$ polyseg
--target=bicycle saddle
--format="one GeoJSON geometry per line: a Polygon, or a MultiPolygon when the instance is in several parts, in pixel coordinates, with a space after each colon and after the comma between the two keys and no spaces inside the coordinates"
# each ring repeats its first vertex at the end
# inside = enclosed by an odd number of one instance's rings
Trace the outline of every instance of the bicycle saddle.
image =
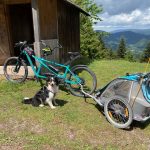
{"type": "Polygon", "coordinates": [[[67,53],[71,56],[77,56],[81,54],[78,52],[69,52],[67,53]]]}

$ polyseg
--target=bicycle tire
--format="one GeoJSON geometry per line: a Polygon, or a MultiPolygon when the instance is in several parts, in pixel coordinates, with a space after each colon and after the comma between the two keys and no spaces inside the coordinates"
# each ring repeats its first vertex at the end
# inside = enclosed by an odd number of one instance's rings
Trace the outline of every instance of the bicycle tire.
{"type": "MultiPolygon", "coordinates": [[[[88,67],[84,66],[79,66],[75,67],[72,69],[71,70],[74,74],[79,76],[79,77],[81,76],[77,73],[79,72],[81,74],[83,73],[84,76],[85,74],[84,79],[82,78],[81,80],[85,80],[85,76],[89,75],[90,78],[91,76],[92,82],[91,80],[92,87],[90,87],[87,88],[87,84],[86,86],[84,83],[84,87],[87,89],[84,88],[85,89],[83,90],[89,94],[93,94],[96,89],[97,85],[97,79],[95,73],[91,71],[88,67]],[[91,89],[87,91],[86,91],[88,88],[89,88],[91,89]]],[[[85,95],[81,92],[80,85],[73,85],[76,86],[77,87],[72,87],[74,86],[70,84],[68,84],[68,87],[72,95],[80,97],[89,97],[85,95]]],[[[70,75],[69,79],[71,79],[72,75],[70,75]]],[[[90,80],[89,78],[88,83],[90,80]]]]}
{"type": "Polygon", "coordinates": [[[25,81],[28,75],[28,70],[27,66],[23,61],[18,59],[18,57],[11,57],[7,59],[4,64],[4,69],[3,67],[4,74],[7,80],[14,83],[21,83],[25,81]],[[15,78],[13,78],[13,76],[18,76],[15,78]],[[14,70],[17,69],[17,71],[14,70]],[[9,74],[13,73],[12,74],[12,75],[9,74]]]}
{"type": "Polygon", "coordinates": [[[121,129],[129,127],[133,120],[133,113],[131,107],[127,101],[123,98],[119,96],[115,96],[113,97],[112,97],[108,100],[105,102],[104,107],[104,112],[107,119],[112,125],[118,128],[123,128],[121,129]]]}

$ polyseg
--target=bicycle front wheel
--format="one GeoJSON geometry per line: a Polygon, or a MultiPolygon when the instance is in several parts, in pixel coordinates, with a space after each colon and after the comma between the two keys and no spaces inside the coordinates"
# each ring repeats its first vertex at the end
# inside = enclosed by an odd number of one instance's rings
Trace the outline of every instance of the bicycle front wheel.
{"type": "MultiPolygon", "coordinates": [[[[82,66],[78,66],[76,67],[71,71],[80,78],[81,82],[81,83],[83,86],[83,90],[89,94],[92,94],[96,89],[97,85],[97,81],[96,76],[89,68],[84,66],[84,67],[82,66]]],[[[68,86],[71,93],[72,94],[76,96],[82,97],[86,96],[84,97],[89,97],[87,96],[82,93],[80,85],[75,84],[75,85],[68,84],[70,85],[68,86]]],[[[73,80],[73,75],[70,75],[70,78],[68,79],[73,80]]]]}
{"type": "Polygon", "coordinates": [[[23,61],[18,59],[18,57],[11,57],[9,58],[5,61],[3,71],[4,69],[4,74],[7,80],[8,80],[15,83],[20,83],[24,81],[25,81],[26,77],[27,79],[28,73],[28,69],[26,65],[23,61]]]}

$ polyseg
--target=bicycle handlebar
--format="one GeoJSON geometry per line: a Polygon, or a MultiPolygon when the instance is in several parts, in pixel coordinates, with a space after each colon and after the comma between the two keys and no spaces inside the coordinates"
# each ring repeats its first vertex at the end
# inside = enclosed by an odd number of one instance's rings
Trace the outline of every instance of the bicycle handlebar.
{"type": "MultiPolygon", "coordinates": [[[[57,46],[52,49],[51,49],[52,48],[43,41],[45,40],[41,40],[41,42],[44,46],[49,48],[52,50],[57,49],[55,48],[62,48],[62,45],[60,43],[56,43],[58,44],[58,47],[57,46]]],[[[26,42],[28,41],[20,41],[17,43],[15,43],[15,47],[22,46],[28,43],[26,42]]]]}
{"type": "MultiPolygon", "coordinates": [[[[44,55],[51,55],[52,54],[52,50],[53,51],[57,48],[62,48],[61,43],[60,45],[57,41],[58,46],[57,46],[52,49],[50,49],[52,48],[43,41],[45,40],[41,40],[41,43],[46,47],[42,49],[44,51],[44,55]],[[46,53],[50,51],[51,53],[50,54],[46,53]]],[[[14,47],[20,47],[20,51],[21,51],[23,46],[29,46],[29,48],[31,44],[27,44],[27,41],[19,41],[17,44],[16,42],[14,47]]]]}
{"type": "Polygon", "coordinates": [[[62,45],[58,42],[57,41],[58,46],[57,46],[52,49],[51,48],[51,47],[44,42],[44,40],[41,40],[41,42],[44,46],[51,49],[51,50],[52,51],[57,48],[62,48],[62,45]]]}
{"type": "Polygon", "coordinates": [[[15,43],[15,47],[22,46],[28,43],[26,42],[28,41],[22,41],[24,42],[20,41],[17,43],[15,43]]]}

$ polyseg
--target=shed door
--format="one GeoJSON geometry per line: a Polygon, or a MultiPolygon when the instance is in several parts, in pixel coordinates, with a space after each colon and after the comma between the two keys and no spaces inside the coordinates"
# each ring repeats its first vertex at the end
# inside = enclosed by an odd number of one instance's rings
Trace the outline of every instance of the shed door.
{"type": "Polygon", "coordinates": [[[4,63],[5,59],[9,57],[10,55],[9,46],[8,37],[7,26],[6,22],[5,13],[4,7],[1,3],[0,5],[0,65],[2,65],[4,63]]]}
{"type": "MultiPolygon", "coordinates": [[[[10,34],[12,43],[11,44],[13,48],[14,44],[20,41],[28,41],[29,43],[33,43],[34,41],[33,23],[32,16],[32,12],[31,5],[30,3],[28,4],[18,4],[8,5],[9,18],[10,28],[10,34]]],[[[20,52],[18,48],[15,48],[12,52],[14,56],[18,56],[20,52]]]]}

